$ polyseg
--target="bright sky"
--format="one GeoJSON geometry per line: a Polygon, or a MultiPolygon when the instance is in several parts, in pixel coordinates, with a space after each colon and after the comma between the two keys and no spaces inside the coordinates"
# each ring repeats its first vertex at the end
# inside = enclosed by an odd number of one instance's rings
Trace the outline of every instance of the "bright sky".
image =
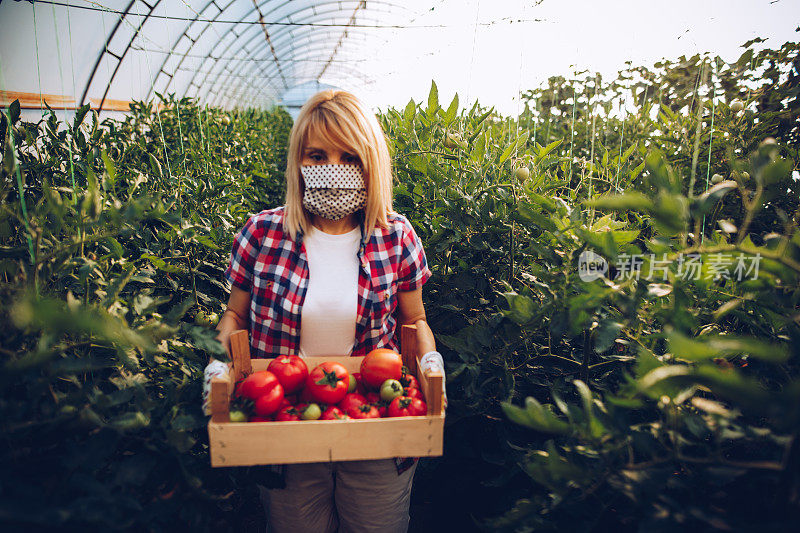
{"type": "Polygon", "coordinates": [[[800,0],[672,0],[665,2],[642,0],[444,0],[421,3],[435,8],[416,20],[414,24],[447,24],[455,27],[442,29],[408,29],[396,30],[370,67],[376,71],[378,80],[365,98],[382,109],[389,104],[401,108],[412,96],[417,102],[426,100],[432,78],[437,82],[440,102],[447,104],[457,91],[462,107],[472,104],[477,96],[482,106],[493,105],[503,114],[516,114],[518,109],[517,91],[537,86],[550,76],[587,68],[601,73],[605,79],[614,78],[627,59],[635,65],[650,65],[662,58],[676,59],[682,55],[709,52],[728,61],[736,60],[743,51],[741,44],[755,37],[768,38],[764,46],[779,48],[783,43],[800,39],[796,29],[800,23],[800,0]]]}

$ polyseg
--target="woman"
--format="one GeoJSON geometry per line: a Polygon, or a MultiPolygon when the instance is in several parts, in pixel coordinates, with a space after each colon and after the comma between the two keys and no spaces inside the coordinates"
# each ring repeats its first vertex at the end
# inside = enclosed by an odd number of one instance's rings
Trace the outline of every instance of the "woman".
{"type": "MultiPolygon", "coordinates": [[[[406,218],[392,210],[392,184],[391,161],[385,136],[376,118],[354,95],[344,91],[325,90],[311,97],[302,109],[291,131],[286,173],[287,189],[285,205],[253,215],[236,235],[226,276],[232,285],[227,309],[218,325],[218,338],[228,351],[230,334],[237,329],[249,329],[252,357],[274,357],[285,353],[306,356],[350,355],[361,356],[376,348],[386,347],[399,351],[398,338],[401,324],[416,324],[418,345],[424,364],[444,370],[426,319],[421,287],[431,276],[421,241],[406,218]]],[[[286,488],[264,490],[270,531],[407,531],[411,485],[417,461],[413,457],[382,460],[282,465],[286,488]]],[[[227,367],[215,360],[206,370],[206,378],[227,367]]]]}

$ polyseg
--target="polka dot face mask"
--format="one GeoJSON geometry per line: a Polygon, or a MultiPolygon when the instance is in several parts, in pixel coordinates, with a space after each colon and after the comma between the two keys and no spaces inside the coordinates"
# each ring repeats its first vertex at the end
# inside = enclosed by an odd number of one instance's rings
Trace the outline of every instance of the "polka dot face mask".
{"type": "Polygon", "coordinates": [[[304,165],[300,167],[301,174],[305,182],[305,192],[303,198],[303,204],[306,209],[315,214],[326,219],[338,220],[366,206],[367,195],[363,173],[359,165],[348,165],[328,164],[326,165],[304,165]]]}

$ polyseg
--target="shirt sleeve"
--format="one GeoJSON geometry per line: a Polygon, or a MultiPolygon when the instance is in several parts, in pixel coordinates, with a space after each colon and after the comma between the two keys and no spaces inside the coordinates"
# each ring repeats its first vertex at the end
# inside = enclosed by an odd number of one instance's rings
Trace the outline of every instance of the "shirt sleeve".
{"type": "Polygon", "coordinates": [[[246,291],[250,292],[252,288],[252,281],[255,262],[261,247],[261,236],[262,230],[258,228],[255,222],[255,217],[251,217],[240,231],[234,237],[229,265],[224,274],[227,280],[234,286],[246,291]]]}
{"type": "Polygon", "coordinates": [[[424,249],[421,241],[409,221],[405,218],[404,223],[404,232],[402,244],[402,253],[398,276],[397,289],[401,291],[409,291],[414,290],[420,287],[430,278],[432,274],[428,266],[424,249]]]}

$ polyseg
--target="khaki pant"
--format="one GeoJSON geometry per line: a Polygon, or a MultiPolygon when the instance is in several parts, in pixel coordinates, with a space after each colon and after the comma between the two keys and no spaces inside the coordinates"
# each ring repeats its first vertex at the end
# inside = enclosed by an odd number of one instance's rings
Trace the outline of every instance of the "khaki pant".
{"type": "Polygon", "coordinates": [[[413,477],[418,462],[399,476],[393,459],[284,465],[286,489],[266,489],[260,486],[261,498],[267,514],[268,533],[404,533],[408,530],[410,496],[413,477]]]}

